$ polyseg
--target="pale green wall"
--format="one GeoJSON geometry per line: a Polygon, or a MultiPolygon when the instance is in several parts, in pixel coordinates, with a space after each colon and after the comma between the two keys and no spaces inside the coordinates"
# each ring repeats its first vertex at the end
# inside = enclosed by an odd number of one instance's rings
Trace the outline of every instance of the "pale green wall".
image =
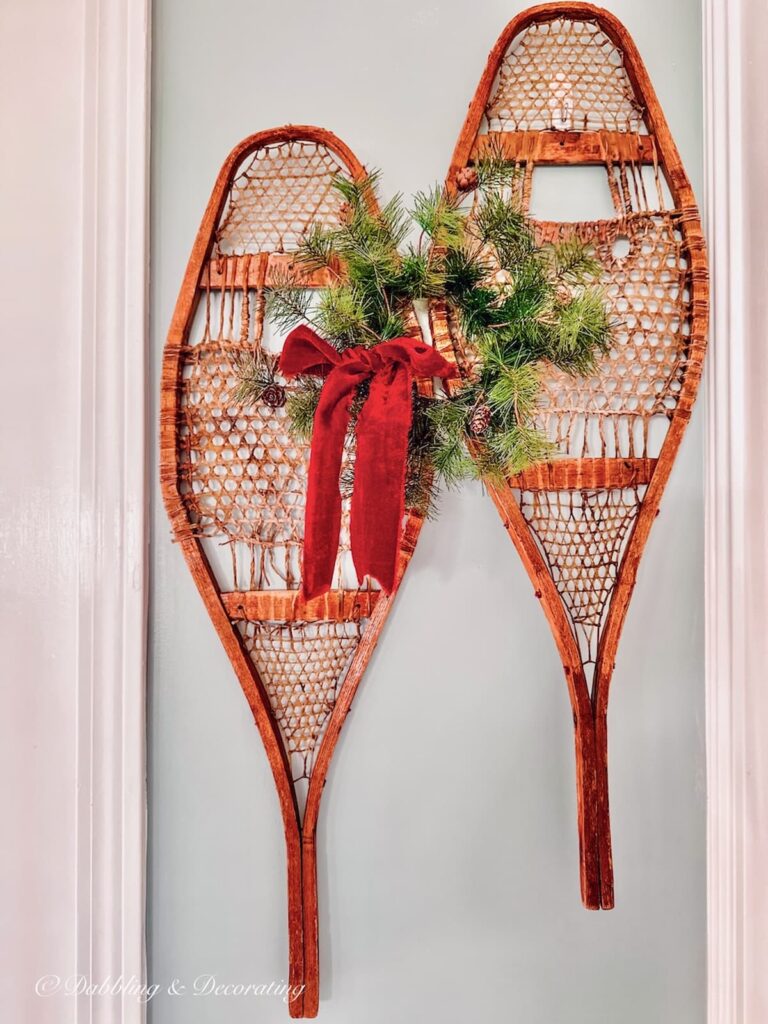
{"type": "MultiPolygon", "coordinates": [[[[532,588],[488,499],[475,487],[445,498],[439,521],[428,524],[336,752],[320,821],[321,1019],[329,1024],[459,1024],[496,1019],[518,1024],[703,1024],[705,1017],[705,829],[703,695],[702,433],[698,408],[650,539],[620,650],[610,709],[611,793],[618,907],[611,913],[588,913],[579,906],[572,726],[562,671],[532,588]]],[[[443,176],[470,97],[496,35],[522,5],[514,2],[299,0],[271,4],[242,0],[154,0],[152,298],[155,387],[162,343],[192,241],[219,166],[234,143],[255,130],[290,121],[317,123],[336,131],[367,165],[383,168],[385,190],[411,192],[443,176]]],[[[149,957],[151,979],[165,985],[209,972],[231,982],[283,980],[287,963],[282,829],[272,779],[246,705],[169,530],[155,487],[151,624],[149,957]]],[[[615,0],[607,5],[628,25],[647,64],[696,190],[701,191],[700,14],[698,0],[615,0]]],[[[186,996],[153,1001],[151,1024],[284,1022],[287,1010],[278,1001],[186,996]]]]}

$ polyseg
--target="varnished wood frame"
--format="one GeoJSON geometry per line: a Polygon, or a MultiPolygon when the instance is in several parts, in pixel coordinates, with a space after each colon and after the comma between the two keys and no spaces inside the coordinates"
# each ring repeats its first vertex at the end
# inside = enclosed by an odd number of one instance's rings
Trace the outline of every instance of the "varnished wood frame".
{"type": "MultiPolygon", "coordinates": [[[[505,53],[514,39],[533,23],[564,18],[596,22],[623,54],[627,74],[643,109],[648,132],[655,138],[658,161],[666,175],[675,208],[682,213],[681,230],[690,267],[692,316],[687,367],[678,399],[661,451],[650,476],[646,495],[629,536],[599,643],[591,697],[576,640],[552,575],[513,494],[514,479],[506,486],[489,485],[489,492],[527,570],[551,628],[564,667],[573,714],[575,735],[581,892],[584,905],[590,909],[608,909],[615,905],[608,794],[607,743],[608,698],[618,644],[636,579],[638,566],[698,391],[706,346],[708,325],[708,276],[706,248],[695,197],[654,89],[635,44],[624,26],[609,12],[588,3],[545,3],[524,11],[507,25],[491,52],[456,145],[446,179],[447,189],[456,190],[456,173],[471,163],[491,91],[505,53]]],[[[545,134],[562,137],[562,154],[556,162],[573,164],[595,162],[570,132],[545,134]]],[[[618,459],[589,460],[594,487],[595,462],[604,461],[606,481],[618,459]]]]}
{"type": "MultiPolygon", "coordinates": [[[[183,357],[217,225],[237,170],[248,156],[265,145],[293,141],[308,141],[323,145],[341,159],[352,176],[361,177],[366,171],[348,147],[332,133],[316,127],[291,125],[255,133],[234,148],[221,168],[196,237],[174,311],[165,347],[161,383],[160,477],[162,493],[173,531],[221,641],[231,661],[262,738],[277,789],[286,839],[289,943],[289,985],[303,988],[302,994],[288,1005],[294,1018],[317,1016],[319,997],[319,972],[316,859],[316,833],[322,793],[338,737],[416,544],[423,518],[409,512],[402,539],[395,585],[391,595],[381,594],[369,602],[370,617],[327,723],[310,777],[302,823],[285,748],[264,686],[232,620],[243,616],[236,595],[222,594],[199,538],[193,534],[178,484],[178,438],[183,357]]],[[[281,618],[295,607],[284,591],[276,594],[281,618]]],[[[315,608],[302,607],[300,614],[321,618],[329,611],[320,600],[315,608]]],[[[246,604],[265,606],[265,593],[250,595],[246,604]]],[[[341,607],[350,604],[348,595],[341,595],[341,607]]]]}

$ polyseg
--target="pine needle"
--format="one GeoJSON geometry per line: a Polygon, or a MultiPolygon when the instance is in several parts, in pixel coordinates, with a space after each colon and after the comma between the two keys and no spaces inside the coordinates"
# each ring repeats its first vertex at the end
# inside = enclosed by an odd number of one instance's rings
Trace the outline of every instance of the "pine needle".
{"type": "Polygon", "coordinates": [[[233,403],[247,407],[258,403],[264,390],[275,381],[276,360],[264,353],[256,355],[248,353],[242,355],[238,360],[235,368],[238,381],[238,385],[232,393],[230,399],[233,403]]]}
{"type": "Polygon", "coordinates": [[[315,414],[320,397],[321,387],[321,382],[318,378],[301,376],[295,379],[294,385],[287,398],[286,409],[291,431],[299,440],[310,441],[312,434],[315,414]]]}

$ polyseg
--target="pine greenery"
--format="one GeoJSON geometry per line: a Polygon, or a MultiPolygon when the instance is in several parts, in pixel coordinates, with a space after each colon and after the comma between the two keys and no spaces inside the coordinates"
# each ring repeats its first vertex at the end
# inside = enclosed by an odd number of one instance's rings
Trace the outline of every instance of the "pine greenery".
{"type": "Polygon", "coordinates": [[[236,368],[238,384],[231,397],[233,402],[240,404],[252,404],[259,401],[265,390],[274,383],[277,369],[277,359],[260,352],[257,356],[249,353],[241,356],[238,361],[236,368]]]}
{"type": "MultiPolygon", "coordinates": [[[[267,295],[266,314],[281,332],[306,322],[340,351],[352,346],[372,346],[407,333],[415,301],[437,299],[445,301],[478,359],[472,376],[448,395],[430,401],[414,392],[414,414],[410,438],[406,501],[424,513],[432,507],[434,483],[440,479],[450,486],[470,476],[504,478],[553,455],[552,445],[532,424],[539,397],[541,366],[549,363],[572,375],[588,375],[609,346],[611,330],[603,295],[596,283],[601,268],[590,249],[576,240],[538,246],[529,223],[513,197],[516,171],[493,150],[477,167],[477,186],[470,209],[464,208],[465,198],[437,188],[417,194],[409,211],[398,194],[382,207],[378,202],[379,173],[357,180],[337,176],[332,185],[344,200],[343,222],[336,228],[313,225],[296,253],[299,270],[274,282],[267,295]],[[333,283],[318,294],[306,288],[306,272],[326,269],[333,283]]],[[[322,382],[306,376],[290,386],[287,411],[296,434],[309,438],[322,382]]],[[[240,400],[257,400],[260,379],[241,375],[240,400]]]]}

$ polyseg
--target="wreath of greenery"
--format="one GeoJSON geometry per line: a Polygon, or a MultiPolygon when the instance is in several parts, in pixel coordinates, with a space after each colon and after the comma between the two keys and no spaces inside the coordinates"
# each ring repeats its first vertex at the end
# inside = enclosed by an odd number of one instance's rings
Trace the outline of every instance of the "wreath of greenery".
{"type": "MultiPolygon", "coordinates": [[[[286,273],[267,291],[266,315],[280,332],[306,322],[339,351],[354,346],[372,346],[408,333],[414,304],[444,300],[475,356],[471,377],[446,394],[427,399],[414,390],[406,485],[406,505],[427,515],[440,480],[451,486],[468,477],[505,478],[555,454],[552,443],[533,425],[543,365],[551,364],[572,375],[589,375],[610,344],[611,330],[603,293],[597,284],[601,268],[589,247],[575,240],[540,246],[515,197],[515,169],[496,153],[479,163],[471,186],[477,190],[470,210],[463,195],[451,195],[439,187],[416,195],[409,211],[399,195],[380,205],[378,172],[358,181],[338,176],[332,185],[344,200],[342,223],[333,229],[314,224],[295,253],[296,271],[286,273]],[[307,289],[307,272],[326,269],[333,283],[319,291],[307,289]]],[[[287,412],[293,432],[309,439],[323,381],[300,376],[287,387],[287,412]]],[[[276,363],[258,356],[241,365],[237,398],[244,403],[259,401],[275,383],[276,363]]],[[[367,385],[361,385],[357,407],[365,400],[367,385]]]]}

